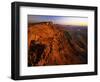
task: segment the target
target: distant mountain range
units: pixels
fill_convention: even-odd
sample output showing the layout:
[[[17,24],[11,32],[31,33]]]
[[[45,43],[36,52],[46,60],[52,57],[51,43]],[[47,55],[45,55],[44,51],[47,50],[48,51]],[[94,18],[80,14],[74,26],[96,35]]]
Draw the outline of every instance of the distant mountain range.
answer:
[[[87,29],[87,26],[77,26],[71,25],[67,25],[55,24],[55,26],[61,29],[66,30],[79,30],[79,29],[83,30]]]

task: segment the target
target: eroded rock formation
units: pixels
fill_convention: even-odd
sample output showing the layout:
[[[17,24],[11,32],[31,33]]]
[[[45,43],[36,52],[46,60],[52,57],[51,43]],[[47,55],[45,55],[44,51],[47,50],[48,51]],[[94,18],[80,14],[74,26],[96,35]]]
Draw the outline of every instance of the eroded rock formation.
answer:
[[[82,64],[87,63],[86,57],[87,53],[86,44],[85,47],[85,48],[79,46],[81,45],[78,45],[73,41],[71,36],[68,32],[58,28],[51,22],[43,22],[41,23],[29,24],[28,31],[28,66],[35,66],[52,65],[60,65],[77,64]],[[84,47],[84,44],[82,44],[83,45]]]

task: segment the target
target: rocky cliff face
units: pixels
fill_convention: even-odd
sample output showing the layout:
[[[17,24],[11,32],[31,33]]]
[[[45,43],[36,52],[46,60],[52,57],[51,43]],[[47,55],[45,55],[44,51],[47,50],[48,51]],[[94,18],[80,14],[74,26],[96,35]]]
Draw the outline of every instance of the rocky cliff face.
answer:
[[[30,24],[28,28],[28,66],[35,66],[52,65],[60,65],[77,64],[83,64],[87,62],[85,58],[84,60],[84,53],[86,56],[86,47],[85,49],[76,44],[73,41],[69,33],[66,31],[60,29],[51,22],[44,22],[40,23]]]

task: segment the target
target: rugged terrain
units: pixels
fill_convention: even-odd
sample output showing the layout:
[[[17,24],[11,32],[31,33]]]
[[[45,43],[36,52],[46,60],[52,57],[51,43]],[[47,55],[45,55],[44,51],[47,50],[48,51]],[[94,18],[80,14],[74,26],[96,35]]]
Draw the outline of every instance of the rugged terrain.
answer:
[[[74,30],[72,29],[62,29],[63,27],[59,25],[54,24],[51,22],[41,22],[39,23],[33,23],[28,25],[28,66],[37,66],[58,65],[62,65],[79,64],[86,64],[87,62],[87,30],[79,29],[78,28],[75,32],[75,28],[73,26]]]

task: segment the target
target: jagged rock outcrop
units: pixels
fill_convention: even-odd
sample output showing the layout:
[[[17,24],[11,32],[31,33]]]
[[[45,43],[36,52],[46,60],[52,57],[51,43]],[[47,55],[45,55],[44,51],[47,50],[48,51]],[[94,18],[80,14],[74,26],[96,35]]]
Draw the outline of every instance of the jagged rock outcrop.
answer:
[[[60,29],[51,22],[42,22],[40,23],[30,24],[28,28],[28,66],[35,66],[52,65],[60,65],[77,64],[82,64],[86,63],[86,59],[84,59],[84,54],[86,54],[86,49],[85,49],[74,43],[69,33],[66,31]]]

